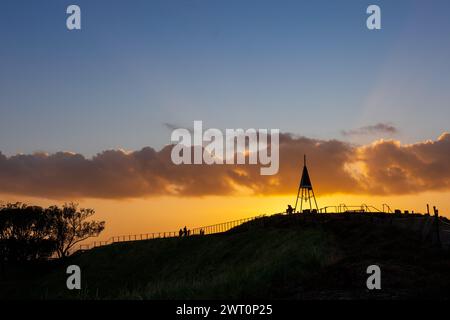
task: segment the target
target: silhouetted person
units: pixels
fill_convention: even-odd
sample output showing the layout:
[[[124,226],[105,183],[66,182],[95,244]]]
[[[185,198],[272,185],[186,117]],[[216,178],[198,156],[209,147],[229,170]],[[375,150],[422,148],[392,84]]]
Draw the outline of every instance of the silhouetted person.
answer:
[[[186,225],[183,230],[183,232],[184,236],[188,236],[188,231],[186,227]]]
[[[179,231],[179,237],[182,237],[183,235],[183,231],[181,228]]]
[[[291,205],[288,205],[288,209],[287,207],[286,212],[287,214],[291,214],[295,211],[294,210]]]

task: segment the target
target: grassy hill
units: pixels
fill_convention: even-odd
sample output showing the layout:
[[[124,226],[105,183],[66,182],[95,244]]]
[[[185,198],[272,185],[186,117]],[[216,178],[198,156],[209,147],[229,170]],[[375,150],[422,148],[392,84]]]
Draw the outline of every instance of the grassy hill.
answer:
[[[0,298],[81,299],[247,299],[253,298],[296,299],[413,298],[450,298],[450,256],[444,251],[436,249],[423,242],[415,233],[388,225],[379,225],[371,223],[370,219],[349,219],[327,215],[305,217],[296,216],[275,216],[251,222],[221,234],[120,243],[98,248],[73,256],[67,260],[19,268],[9,268],[0,281]],[[380,265],[382,272],[382,290],[374,292],[366,290],[366,267],[372,264]],[[82,272],[82,290],[67,291],[65,268],[71,264],[80,265]]]

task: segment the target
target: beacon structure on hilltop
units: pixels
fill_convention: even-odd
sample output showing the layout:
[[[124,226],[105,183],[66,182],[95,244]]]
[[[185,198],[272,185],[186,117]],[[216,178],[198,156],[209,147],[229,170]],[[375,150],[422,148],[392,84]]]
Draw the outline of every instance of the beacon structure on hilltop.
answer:
[[[294,210],[296,212],[298,204],[300,204],[300,208],[299,212],[309,213],[312,212],[318,213],[318,207],[313,188],[307,167],[306,162],[306,155],[304,155],[304,164],[302,173],[300,181],[297,195]],[[303,209],[303,203],[309,204],[309,209]],[[314,204],[315,207],[313,207],[313,202]]]

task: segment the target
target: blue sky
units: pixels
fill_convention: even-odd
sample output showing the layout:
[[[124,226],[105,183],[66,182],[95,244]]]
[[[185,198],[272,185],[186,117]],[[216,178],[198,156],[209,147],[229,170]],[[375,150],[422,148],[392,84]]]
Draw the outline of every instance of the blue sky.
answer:
[[[343,137],[340,131],[383,122],[393,123],[400,131],[395,137],[407,143],[436,137],[448,129],[450,88],[450,1],[362,1],[208,0],[120,1],[80,0],[72,1],[50,0],[43,1],[1,0],[0,10],[0,151],[7,155],[40,151],[53,152],[61,150],[78,152],[90,156],[105,149],[120,148],[135,150],[147,146],[158,148],[170,142],[170,131],[163,125],[192,126],[193,120],[203,120],[206,127],[227,128],[272,128],[316,138],[353,139],[352,142],[363,143],[375,137]],[[82,31],[68,31],[65,24],[66,6],[77,3],[82,9]],[[365,25],[368,4],[378,4],[382,11],[382,31],[369,31]]]

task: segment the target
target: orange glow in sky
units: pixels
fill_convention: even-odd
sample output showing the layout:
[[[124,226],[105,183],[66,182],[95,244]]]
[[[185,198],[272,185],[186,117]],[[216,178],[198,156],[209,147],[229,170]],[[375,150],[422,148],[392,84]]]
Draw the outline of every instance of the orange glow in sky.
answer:
[[[81,207],[87,207],[96,209],[95,220],[106,220],[106,229],[97,240],[106,240],[113,236],[158,232],[176,231],[185,226],[192,228],[210,225],[264,214],[268,215],[285,211],[287,204],[295,204],[295,194],[280,196],[242,196],[186,197],[182,198],[168,197],[158,197],[145,199],[113,200],[85,199],[77,201]],[[339,194],[317,198],[319,208],[327,206],[337,206],[344,202],[347,206],[365,204],[374,206],[381,209],[384,203],[388,204],[392,210],[397,209],[426,213],[426,203],[438,207],[441,215],[449,217],[450,208],[448,204],[448,193],[442,192],[431,192],[415,195],[408,195],[391,197]],[[36,198],[18,197],[7,195],[0,195],[1,199],[5,202],[13,202],[20,201],[29,204],[45,206],[55,204],[62,205],[63,203],[52,200]]]

